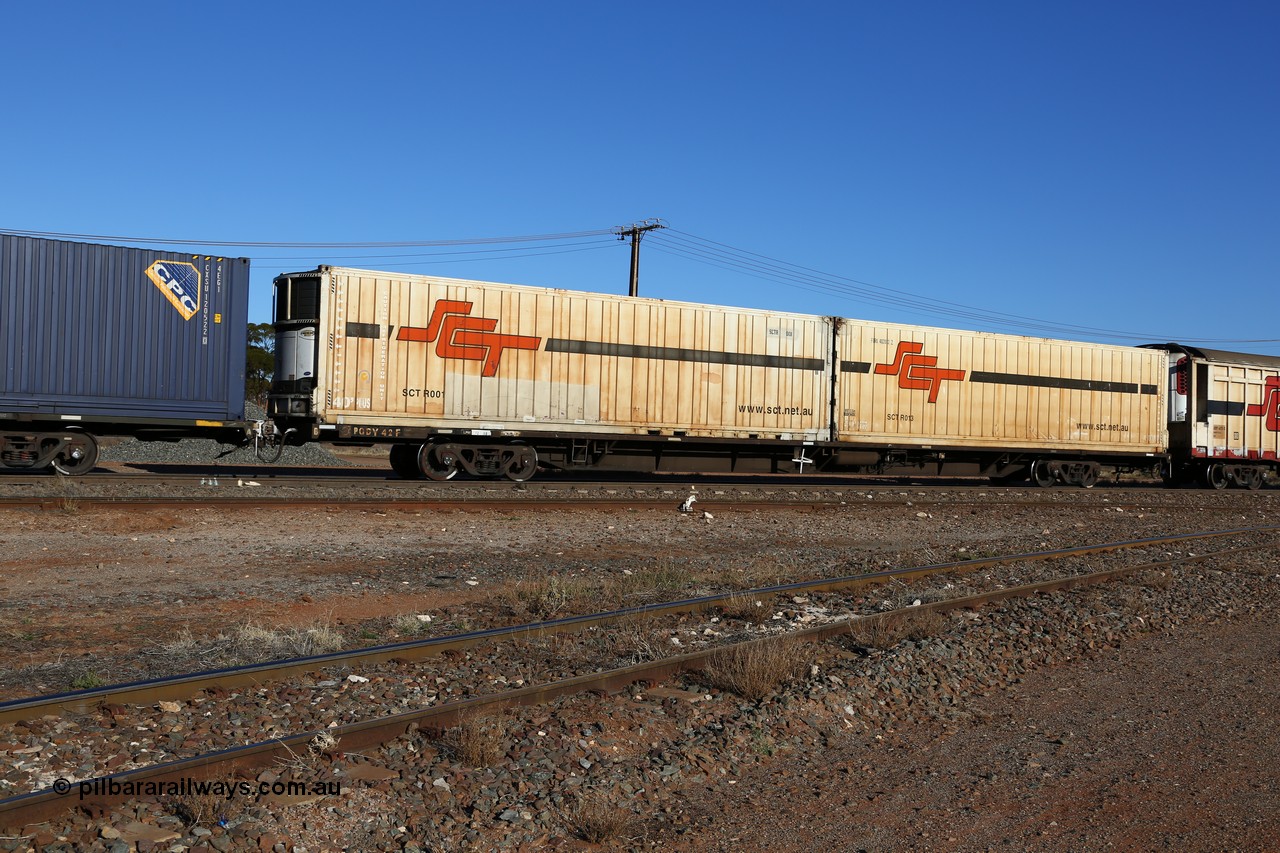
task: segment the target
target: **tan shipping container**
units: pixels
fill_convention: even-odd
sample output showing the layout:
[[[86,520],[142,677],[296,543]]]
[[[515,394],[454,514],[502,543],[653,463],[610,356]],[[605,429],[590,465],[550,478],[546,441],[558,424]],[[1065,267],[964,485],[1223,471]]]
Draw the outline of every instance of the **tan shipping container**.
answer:
[[[1175,448],[1194,457],[1215,459],[1276,460],[1280,457],[1280,357],[1255,355],[1183,347],[1189,357],[1173,354],[1171,370],[1174,388],[1171,398],[1171,440]]]
[[[753,438],[814,441],[829,438],[831,325],[823,317],[322,266],[314,275],[321,276],[320,337],[315,398],[321,424],[412,427],[495,435],[548,432]]]
[[[1165,438],[1166,354],[1153,350],[995,334],[844,320],[837,334],[838,384],[837,422],[839,441],[869,445],[943,449],[948,447],[1030,449],[1108,453],[1163,453]]]

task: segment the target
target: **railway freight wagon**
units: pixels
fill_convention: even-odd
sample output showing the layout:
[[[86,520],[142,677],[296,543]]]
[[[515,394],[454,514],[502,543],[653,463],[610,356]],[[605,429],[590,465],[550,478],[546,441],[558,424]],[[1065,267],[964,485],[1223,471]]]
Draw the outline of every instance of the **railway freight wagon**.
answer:
[[[1151,346],[1169,352],[1169,442],[1172,461],[1169,479],[1175,482],[1194,482],[1219,490],[1229,485],[1251,489],[1260,488],[1267,474],[1280,468],[1280,357],[1237,353],[1168,344]]]
[[[803,448],[830,439],[832,324],[821,317],[327,267],[276,278],[275,315],[277,364],[269,410],[278,427],[294,430],[293,437],[392,443],[391,464],[401,476],[449,479],[462,469],[474,474],[526,479],[539,465],[689,470],[777,470],[803,458]]]
[[[1167,355],[1154,350],[1020,336],[843,320],[837,334],[836,440],[841,464],[880,468],[912,466],[935,473],[977,473],[1003,480],[1029,476],[1043,486],[1059,482],[1088,486],[1097,481],[1102,463],[1121,469],[1154,468],[1165,460]]]
[[[249,260],[0,235],[0,467],[28,469],[52,467],[64,474],[81,474],[93,468],[98,455],[98,435],[128,435],[152,439],[208,437],[234,443],[245,440],[244,391]]]
[[[638,470],[831,471],[951,473],[1092,485],[1103,466],[1154,469],[1166,463],[1166,352],[899,325],[325,267],[276,279],[277,366],[269,412],[296,437],[392,443],[391,464],[401,476],[448,479],[460,471],[525,479],[540,465]]]

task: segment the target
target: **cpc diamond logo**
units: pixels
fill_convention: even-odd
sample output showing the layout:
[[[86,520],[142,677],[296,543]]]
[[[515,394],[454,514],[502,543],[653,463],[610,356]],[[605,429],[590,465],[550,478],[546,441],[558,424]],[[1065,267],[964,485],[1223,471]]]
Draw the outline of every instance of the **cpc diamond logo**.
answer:
[[[147,275],[185,319],[189,320],[199,310],[200,300],[200,275],[194,264],[177,261],[157,260],[146,271]]]

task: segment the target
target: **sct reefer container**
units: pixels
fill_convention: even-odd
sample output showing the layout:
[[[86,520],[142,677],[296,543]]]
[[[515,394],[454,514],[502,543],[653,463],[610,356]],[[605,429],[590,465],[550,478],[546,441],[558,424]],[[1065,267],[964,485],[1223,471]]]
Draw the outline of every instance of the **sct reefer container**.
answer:
[[[0,422],[9,436],[9,463],[43,467],[25,451],[13,450],[25,441],[18,435],[19,427],[34,435],[40,428],[77,426],[81,431],[126,434],[182,435],[184,429],[215,429],[243,421],[249,260],[7,235],[0,235]]]
[[[838,335],[838,441],[882,447],[1000,449],[1088,455],[1101,458],[1113,453],[1129,456],[1165,453],[1167,355],[1153,350],[1018,336],[843,320]]]
[[[633,470],[685,470],[696,469],[771,470],[802,455],[789,449],[826,439],[830,433],[831,323],[821,317],[330,267],[276,278],[277,365],[269,410],[276,422],[300,437],[330,435],[340,440],[392,442],[390,464],[400,475],[448,479],[458,471],[525,480],[542,462],[559,467],[615,467]]]
[[[831,326],[821,317],[330,267],[277,277],[277,365],[273,414],[286,415],[282,394],[293,391],[292,414],[311,404],[319,424],[336,427],[339,438],[419,438],[431,432],[509,437],[553,433],[814,441],[829,436]]]

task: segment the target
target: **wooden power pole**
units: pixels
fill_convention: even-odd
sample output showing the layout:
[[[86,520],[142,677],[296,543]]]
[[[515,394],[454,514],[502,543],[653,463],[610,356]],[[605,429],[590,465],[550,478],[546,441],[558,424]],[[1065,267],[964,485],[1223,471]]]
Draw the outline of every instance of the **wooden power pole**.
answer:
[[[629,295],[633,297],[638,295],[639,246],[642,235],[646,232],[667,227],[659,219],[650,219],[640,223],[635,223],[628,227],[620,226],[613,229],[621,242],[629,238],[631,242],[631,258]]]

